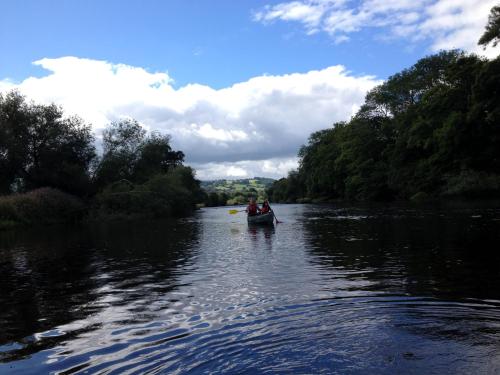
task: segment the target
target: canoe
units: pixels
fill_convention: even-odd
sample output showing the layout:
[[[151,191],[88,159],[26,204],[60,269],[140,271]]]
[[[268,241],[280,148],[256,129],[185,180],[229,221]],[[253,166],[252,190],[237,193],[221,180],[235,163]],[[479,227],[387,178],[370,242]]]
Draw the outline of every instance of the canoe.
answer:
[[[248,223],[251,224],[273,224],[274,216],[273,212],[271,210],[269,213],[256,215],[252,216],[247,216]]]

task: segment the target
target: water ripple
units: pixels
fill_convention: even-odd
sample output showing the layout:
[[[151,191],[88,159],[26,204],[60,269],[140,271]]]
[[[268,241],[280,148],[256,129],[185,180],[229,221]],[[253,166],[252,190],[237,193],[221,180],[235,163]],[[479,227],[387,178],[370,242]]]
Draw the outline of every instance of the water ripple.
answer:
[[[51,280],[54,274],[46,259],[54,256],[54,240],[48,242],[50,250],[30,253],[25,245],[23,252],[3,250],[4,285],[11,289],[4,301],[20,311],[27,306],[37,306],[33,327],[23,328],[10,306],[0,314],[1,323],[10,329],[2,334],[11,339],[0,341],[0,372],[39,373],[165,374],[178,373],[282,373],[459,374],[500,372],[500,281],[497,268],[499,256],[487,250],[500,243],[492,228],[497,226],[498,211],[458,212],[454,215],[414,210],[312,207],[279,206],[281,225],[269,228],[249,228],[245,222],[230,218],[220,209],[207,210],[190,219],[118,231],[119,238],[101,229],[75,237],[75,244],[81,244],[83,238],[94,238],[87,253],[67,250],[74,246],[65,241],[58,259],[69,271],[57,280]],[[484,250],[472,255],[471,246],[480,244]],[[18,294],[18,300],[11,279],[19,281]],[[164,231],[169,226],[176,225],[174,232]],[[33,297],[30,289],[38,291]]]

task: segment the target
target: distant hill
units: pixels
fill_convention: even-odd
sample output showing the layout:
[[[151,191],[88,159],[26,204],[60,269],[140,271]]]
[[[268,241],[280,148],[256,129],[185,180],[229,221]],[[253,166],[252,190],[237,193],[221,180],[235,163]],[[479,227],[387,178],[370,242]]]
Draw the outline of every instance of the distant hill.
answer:
[[[201,181],[201,186],[208,194],[212,193],[216,193],[219,195],[225,194],[228,198],[228,203],[233,204],[246,202],[247,198],[250,196],[254,196],[259,200],[265,199],[265,190],[274,183],[275,179],[260,177],[255,177],[248,179],[229,180],[223,179],[219,180]]]

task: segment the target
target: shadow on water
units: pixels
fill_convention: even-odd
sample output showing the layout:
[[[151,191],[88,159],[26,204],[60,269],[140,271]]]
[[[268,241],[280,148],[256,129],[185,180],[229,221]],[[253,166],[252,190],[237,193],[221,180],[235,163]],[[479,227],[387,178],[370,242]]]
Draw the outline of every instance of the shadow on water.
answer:
[[[333,209],[329,207],[320,208],[316,207],[306,215],[304,228],[310,243],[311,253],[315,255],[314,261],[321,265],[360,271],[353,277],[365,277],[373,282],[369,288],[379,291],[402,291],[409,295],[422,295],[466,299],[464,298],[498,299],[500,295],[500,273],[497,268],[500,263],[500,253],[497,248],[500,243],[500,223],[498,210],[471,212],[467,210],[430,210],[399,208],[370,209],[350,208]]]
[[[0,237],[0,284],[2,288],[0,296],[0,361],[11,361],[50,347],[81,333],[98,328],[100,321],[85,322],[85,318],[101,313],[107,309],[115,309],[113,320],[131,324],[148,320],[160,306],[155,305],[156,297],[177,288],[177,275],[191,266],[190,258],[193,254],[193,244],[197,242],[199,231],[198,223],[187,221],[182,222],[170,221],[97,224],[82,227],[60,226],[17,230],[3,233]],[[72,322],[80,322],[66,332],[52,329]]]
[[[309,242],[310,261],[319,267],[328,280],[323,289],[331,294],[320,300],[353,326],[359,326],[355,321],[364,321],[363,328],[365,334],[358,338],[372,351],[371,364],[366,363],[366,358],[360,358],[359,362],[376,372],[391,368],[396,371],[425,373],[494,373],[500,369],[500,314],[500,255],[498,251],[500,242],[500,210],[436,209],[381,208],[369,209],[356,207],[340,208],[315,206],[304,216],[304,229]],[[336,316],[329,321],[341,329]],[[377,359],[383,362],[373,366]]]

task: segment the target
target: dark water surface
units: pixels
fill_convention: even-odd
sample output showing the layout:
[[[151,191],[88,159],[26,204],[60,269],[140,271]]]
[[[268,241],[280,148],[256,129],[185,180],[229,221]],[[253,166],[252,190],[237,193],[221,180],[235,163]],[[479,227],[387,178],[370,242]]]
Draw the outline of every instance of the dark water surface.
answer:
[[[229,216],[226,209],[206,209],[185,220],[15,230],[0,234],[0,373],[237,373],[440,374],[500,374],[500,208],[337,207],[333,206],[276,205],[274,209],[283,223],[271,228],[248,228],[244,216]]]

